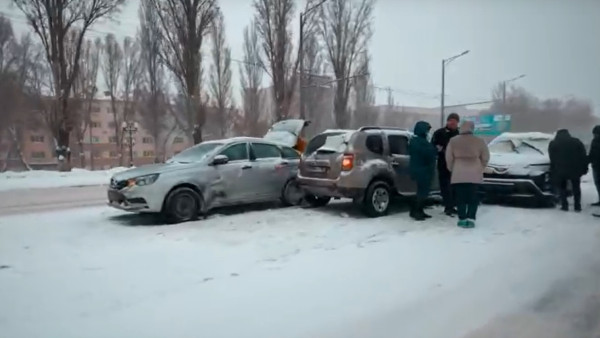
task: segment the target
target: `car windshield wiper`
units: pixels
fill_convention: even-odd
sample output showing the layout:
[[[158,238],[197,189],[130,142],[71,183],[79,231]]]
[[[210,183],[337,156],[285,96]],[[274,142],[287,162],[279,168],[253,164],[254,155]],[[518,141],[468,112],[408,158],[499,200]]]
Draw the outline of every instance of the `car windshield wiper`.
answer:
[[[544,152],[538,148],[526,142],[522,142],[522,143],[531,148],[535,150],[541,154],[544,155]]]

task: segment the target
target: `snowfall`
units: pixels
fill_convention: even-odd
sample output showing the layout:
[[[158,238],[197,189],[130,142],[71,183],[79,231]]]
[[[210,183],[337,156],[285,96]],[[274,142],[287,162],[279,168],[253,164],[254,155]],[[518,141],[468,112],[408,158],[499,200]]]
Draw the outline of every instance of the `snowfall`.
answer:
[[[108,185],[110,178],[116,173],[129,169],[124,167],[117,167],[107,170],[96,170],[92,171],[84,169],[75,168],[69,172],[63,172],[43,170],[37,170],[18,172],[9,171],[0,173],[0,191],[5,191],[21,189],[67,187],[102,185]]]
[[[219,210],[200,221],[164,226],[155,216],[130,214],[100,206],[0,217],[0,337],[16,338],[203,337],[389,337],[426,338],[479,337],[597,337],[600,329],[600,220],[591,216],[591,206],[579,214],[550,209],[530,209],[511,206],[481,205],[476,229],[461,229],[437,207],[428,210],[435,218],[420,223],[409,220],[405,207],[399,204],[387,218],[367,219],[349,203],[341,201],[320,209],[280,208],[271,205]],[[595,196],[588,178],[584,184],[584,200],[589,204]]]

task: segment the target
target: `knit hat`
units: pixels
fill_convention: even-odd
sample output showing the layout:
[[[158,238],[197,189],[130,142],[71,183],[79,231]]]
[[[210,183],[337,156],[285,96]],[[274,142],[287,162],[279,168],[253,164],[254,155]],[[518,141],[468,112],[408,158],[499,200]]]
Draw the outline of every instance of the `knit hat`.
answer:
[[[456,113],[452,113],[448,115],[447,120],[447,121],[453,119],[457,121],[458,122],[460,122],[460,118],[458,114]]]

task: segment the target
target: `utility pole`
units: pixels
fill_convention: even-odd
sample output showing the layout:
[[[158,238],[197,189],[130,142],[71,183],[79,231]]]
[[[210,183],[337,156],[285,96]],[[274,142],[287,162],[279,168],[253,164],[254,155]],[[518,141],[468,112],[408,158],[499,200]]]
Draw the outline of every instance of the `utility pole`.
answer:
[[[508,80],[503,81],[502,84],[502,100],[503,106],[505,105],[506,101],[506,93],[507,83],[513,82],[525,77],[526,75],[527,74],[522,74],[518,76]]]
[[[304,66],[304,28],[307,15],[311,12],[323,5],[323,4],[329,0],[322,0],[311,7],[307,8],[305,11],[300,13],[299,28],[299,46],[298,57],[300,58],[299,63],[299,71],[300,75],[299,82],[298,100],[300,107],[300,118],[305,120],[306,116],[305,108],[303,100],[303,90],[305,87],[304,81],[305,77]]]
[[[454,56],[450,58],[442,60],[442,79],[441,98],[440,119],[441,123],[440,126],[442,127],[444,126],[445,102],[445,67],[454,60],[469,53],[469,50],[467,50],[462,53]]]

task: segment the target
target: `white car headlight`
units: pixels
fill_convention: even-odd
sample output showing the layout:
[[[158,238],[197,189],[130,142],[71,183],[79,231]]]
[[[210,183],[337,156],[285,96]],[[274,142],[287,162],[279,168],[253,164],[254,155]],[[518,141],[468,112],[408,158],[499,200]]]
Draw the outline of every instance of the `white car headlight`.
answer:
[[[160,174],[150,174],[152,175],[147,175],[134,178],[128,180],[128,186],[131,186],[130,187],[135,185],[140,186],[144,186],[152,184],[158,179],[159,175]]]

